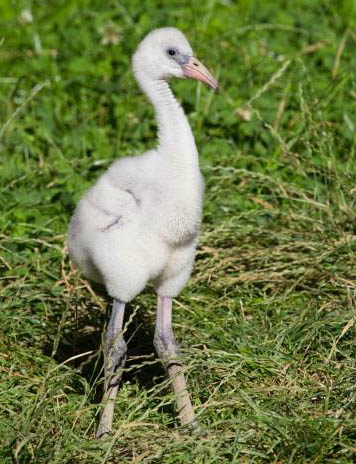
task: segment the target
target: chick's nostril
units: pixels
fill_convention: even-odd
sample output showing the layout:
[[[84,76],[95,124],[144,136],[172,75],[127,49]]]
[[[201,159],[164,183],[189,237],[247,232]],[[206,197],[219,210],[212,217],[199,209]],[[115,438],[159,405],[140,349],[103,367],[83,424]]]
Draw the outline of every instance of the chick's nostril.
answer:
[[[199,66],[198,63],[195,62],[193,63],[195,66]]]

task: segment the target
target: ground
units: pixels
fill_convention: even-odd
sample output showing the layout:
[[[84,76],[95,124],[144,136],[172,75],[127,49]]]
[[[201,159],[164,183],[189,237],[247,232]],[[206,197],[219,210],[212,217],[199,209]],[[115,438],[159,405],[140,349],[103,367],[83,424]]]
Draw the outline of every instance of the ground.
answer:
[[[356,451],[355,394],[355,311],[356,79],[356,4],[351,1],[284,1],[222,0],[169,2],[76,0],[44,2],[37,0],[4,0],[0,6],[0,213],[0,328],[0,462],[5,463],[113,463],[137,462],[160,463],[352,463]],[[151,287],[131,304],[126,327],[129,360],[117,400],[114,435],[107,442],[94,440],[102,385],[101,334],[107,318],[108,301],[101,289],[92,287],[70,266],[66,246],[66,233],[70,216],[80,196],[116,158],[137,154],[154,145],[156,129],[152,109],[135,84],[130,67],[130,57],[141,38],[155,26],[177,26],[187,35],[197,55],[217,76],[222,86],[217,94],[192,81],[171,82],[177,96],[183,103],[197,140],[206,187],[203,226],[192,279],[174,304],[174,328],[182,347],[191,394],[201,428],[191,435],[176,424],[173,396],[152,344],[156,299]]]

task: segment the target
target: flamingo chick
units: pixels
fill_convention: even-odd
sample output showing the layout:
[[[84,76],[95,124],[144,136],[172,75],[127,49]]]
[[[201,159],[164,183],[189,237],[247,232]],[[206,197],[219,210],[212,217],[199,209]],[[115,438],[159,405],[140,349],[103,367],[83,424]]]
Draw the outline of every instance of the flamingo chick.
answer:
[[[195,58],[190,45],[184,35],[176,28],[160,28],[149,33],[139,45],[132,62],[135,76],[142,90],[154,105],[158,126],[158,147],[139,156],[122,158],[113,163],[79,202],[71,220],[69,234],[69,252],[72,260],[87,278],[104,284],[108,293],[113,299],[112,314],[106,330],[105,361],[105,385],[102,413],[96,437],[111,433],[115,399],[126,356],[127,349],[122,330],[125,305],[142,291],[148,281],[152,281],[158,296],[157,315],[154,339],[154,346],[170,377],[176,398],[181,425],[193,424],[195,419],[180,360],[179,348],[172,331],[172,299],[178,295],[191,273],[201,221],[203,193],[203,182],[199,167],[198,154],[191,128],[182,108],[173,95],[167,82],[170,77],[187,77],[202,81],[215,90],[218,86],[217,82],[204,65]]]

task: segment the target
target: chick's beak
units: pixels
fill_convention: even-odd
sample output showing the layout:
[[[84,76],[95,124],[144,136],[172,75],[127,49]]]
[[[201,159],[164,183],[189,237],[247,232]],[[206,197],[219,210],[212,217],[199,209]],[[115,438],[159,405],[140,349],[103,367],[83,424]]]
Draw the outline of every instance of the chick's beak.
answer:
[[[190,78],[204,82],[206,84],[213,89],[216,90],[218,89],[218,83],[217,81],[203,64],[193,56],[194,57],[190,57],[188,62],[182,65],[183,73],[184,76]]]

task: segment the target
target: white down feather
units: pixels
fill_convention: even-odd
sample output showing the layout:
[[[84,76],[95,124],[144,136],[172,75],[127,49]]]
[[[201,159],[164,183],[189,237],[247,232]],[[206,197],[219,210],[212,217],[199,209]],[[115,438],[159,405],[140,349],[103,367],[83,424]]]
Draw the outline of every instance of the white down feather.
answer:
[[[133,58],[133,66],[136,78],[155,108],[158,125],[158,145],[156,149],[150,150],[139,156],[122,158],[113,163],[79,202],[71,220],[68,243],[70,255],[75,265],[90,279],[105,284],[108,294],[124,302],[129,301],[142,291],[148,281],[153,281],[158,294],[162,296],[175,297],[189,278],[192,268],[201,221],[203,193],[203,183],[198,163],[198,156],[193,135],[186,117],[181,107],[174,97],[166,81],[169,76],[181,77],[181,71],[165,54],[167,47],[175,47],[188,54],[192,54],[191,47],[181,32],[171,27],[152,31],[141,43]]]

